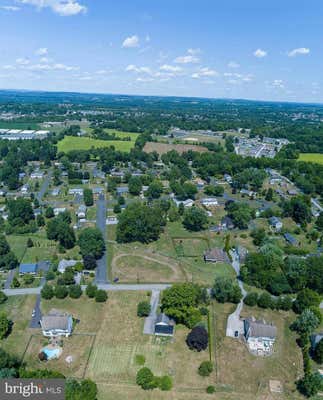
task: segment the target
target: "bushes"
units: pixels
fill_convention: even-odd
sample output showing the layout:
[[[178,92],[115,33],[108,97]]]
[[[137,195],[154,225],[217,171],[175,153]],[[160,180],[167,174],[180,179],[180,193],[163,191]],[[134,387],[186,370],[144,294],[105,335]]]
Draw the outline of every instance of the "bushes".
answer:
[[[86,289],[86,293],[89,298],[94,298],[98,289],[97,286],[90,283],[91,284],[88,284]]]
[[[216,391],[214,386],[212,385],[211,385],[206,388],[206,392],[209,394],[212,394],[216,392],[214,391]]]
[[[53,286],[46,284],[45,284],[41,290],[41,297],[48,300],[53,298],[54,296],[54,291]]]
[[[55,294],[56,298],[61,299],[62,299],[66,298],[69,292],[66,286],[61,285],[57,285],[55,288]]]
[[[323,384],[322,383],[322,379],[319,373],[315,372],[317,373],[311,373],[305,374],[305,376],[297,382],[297,387],[298,389],[304,396],[309,397],[315,396],[322,388]]]
[[[4,292],[2,291],[0,291],[0,304],[3,304],[8,298]]]
[[[227,302],[231,302],[236,304],[240,302],[242,295],[241,290],[237,283],[228,278],[217,278],[212,289],[212,293],[218,302],[223,303]]]
[[[137,372],[136,381],[137,385],[141,386],[142,389],[147,390],[151,390],[158,387],[159,388],[163,391],[167,391],[171,390],[173,384],[172,381],[171,377],[168,376],[156,377],[149,368],[145,367],[143,367]]]
[[[107,292],[104,290],[98,289],[96,292],[95,297],[95,301],[100,303],[105,302],[107,301],[108,297]]]
[[[146,301],[141,301],[143,302],[138,303],[137,310],[137,316],[142,317],[146,317],[150,314],[151,308],[150,304]]]
[[[76,299],[82,296],[82,291],[81,286],[76,284],[77,285],[71,285],[69,288],[69,296],[72,298]]]
[[[258,299],[258,293],[254,292],[249,292],[244,299],[244,304],[245,304],[252,307],[257,305]]]
[[[205,361],[201,363],[198,369],[198,371],[199,375],[205,377],[210,375],[213,371],[213,366],[212,362],[209,361]]]

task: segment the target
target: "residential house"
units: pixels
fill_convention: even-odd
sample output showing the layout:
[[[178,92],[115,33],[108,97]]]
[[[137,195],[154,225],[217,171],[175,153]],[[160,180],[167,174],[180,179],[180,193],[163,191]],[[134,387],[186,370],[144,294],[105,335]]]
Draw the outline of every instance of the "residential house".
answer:
[[[26,184],[22,186],[20,190],[23,195],[28,194],[30,189],[30,186],[27,184]]]
[[[299,245],[298,244],[298,240],[289,233],[287,232],[288,233],[284,233],[284,235],[283,235],[288,244],[292,245],[293,246]]]
[[[247,195],[249,197],[254,197],[256,194],[257,193],[251,190],[245,189],[241,189],[240,192],[240,194],[245,195]]]
[[[204,252],[204,261],[207,262],[222,262],[229,263],[230,261],[227,254],[226,253],[223,249],[217,248],[212,248],[214,249],[210,249]]]
[[[272,353],[277,334],[277,329],[274,325],[266,323],[264,320],[257,320],[253,317],[249,317],[244,320],[244,335],[248,345],[250,351],[257,355],[268,355]]]
[[[83,188],[71,188],[70,190],[69,188],[68,194],[71,195],[75,196],[76,195],[83,196]]]
[[[51,195],[55,197],[59,195],[60,193],[60,188],[55,188],[51,191]]]
[[[66,212],[66,208],[64,207],[58,207],[53,209],[55,217],[56,216],[62,213]]]
[[[42,330],[43,335],[46,337],[52,337],[63,336],[68,337],[71,335],[73,327],[73,319],[71,315],[67,313],[54,309],[52,309],[49,313],[43,316],[40,322]]]
[[[36,275],[38,270],[38,264],[34,264],[30,263],[31,264],[20,264],[19,269],[19,275],[23,275],[28,274]]]
[[[218,205],[218,200],[215,198],[205,198],[201,199],[201,204],[206,207],[213,207]]]
[[[222,229],[225,229],[230,230],[234,228],[234,224],[232,219],[228,216],[224,216],[221,220],[221,225]]]
[[[224,174],[224,179],[227,183],[231,184],[233,180],[231,175],[227,174]]]
[[[173,336],[174,332],[174,322],[170,320],[170,319],[166,314],[162,313],[157,316],[157,318],[155,324],[155,332],[154,332],[156,336],[165,336],[169,337]]]
[[[288,189],[287,192],[290,196],[296,196],[298,194],[297,190],[293,189]]]
[[[275,216],[273,216],[269,218],[269,224],[272,229],[277,232],[278,232],[282,229],[283,225],[282,221],[278,218]]]
[[[30,178],[33,179],[43,179],[44,177],[44,172],[42,171],[35,171],[31,173]]]
[[[73,267],[78,263],[82,261],[73,260],[75,259],[69,260],[63,259],[59,261],[58,268],[57,270],[61,273],[64,273],[67,267]]]
[[[76,214],[79,220],[80,219],[84,219],[86,218],[86,214],[87,208],[85,205],[81,204],[78,208],[78,209],[76,213]]]
[[[118,218],[114,216],[108,216],[106,220],[106,225],[117,225],[118,223]]]
[[[177,206],[178,206],[182,203],[183,204],[185,208],[189,208],[193,206],[194,204],[194,200],[190,199],[185,200],[181,200],[173,199]]]
[[[122,196],[128,193],[129,191],[128,186],[120,186],[122,187],[117,187],[116,190],[116,192],[118,196]]]

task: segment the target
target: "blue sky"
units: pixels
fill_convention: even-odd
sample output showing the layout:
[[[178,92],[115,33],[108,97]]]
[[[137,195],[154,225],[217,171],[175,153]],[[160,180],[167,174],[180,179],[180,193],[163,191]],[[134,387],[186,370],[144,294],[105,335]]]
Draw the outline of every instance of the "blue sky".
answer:
[[[0,52],[0,89],[26,89],[114,93],[239,98],[317,102],[323,102],[323,22],[323,2],[319,0],[225,0],[73,0],[0,0],[0,23],[1,29]]]

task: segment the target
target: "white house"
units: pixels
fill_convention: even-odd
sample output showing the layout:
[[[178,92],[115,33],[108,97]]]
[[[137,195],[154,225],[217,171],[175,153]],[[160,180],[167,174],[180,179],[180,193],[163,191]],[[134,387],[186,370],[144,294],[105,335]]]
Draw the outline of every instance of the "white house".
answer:
[[[274,325],[266,323],[264,320],[257,320],[253,317],[249,317],[244,320],[244,335],[248,345],[250,351],[257,355],[269,355],[272,353],[274,344],[276,339],[277,329]]]
[[[184,200],[185,201],[174,199],[173,199],[177,206],[178,206],[182,203],[183,204],[185,208],[189,208],[193,206],[194,204],[194,200],[190,199]]]
[[[274,216],[269,218],[269,224],[272,229],[277,232],[278,232],[282,229],[283,225],[282,221],[278,218]]]
[[[35,171],[31,173],[30,178],[33,179],[43,179],[44,175],[44,172],[42,171]]]
[[[218,205],[218,200],[215,198],[205,198],[201,199],[201,204],[207,207],[213,207]]]
[[[67,337],[71,335],[73,326],[73,319],[71,315],[55,309],[52,309],[48,314],[43,316],[40,322],[42,330],[43,335],[46,337],[52,337],[63,336]]]
[[[22,194],[26,194],[28,193],[30,188],[28,184],[26,184],[22,186],[20,191],[21,191]]]
[[[106,225],[117,225],[118,223],[118,218],[114,216],[108,216],[106,220]]]
[[[59,207],[61,208],[57,207],[59,208],[54,208],[54,215],[56,216],[60,214],[65,212],[66,210],[66,208],[64,207]]]
[[[76,214],[79,220],[80,219],[85,219],[86,217],[86,213],[87,209],[85,205],[80,205],[78,209]]]
[[[73,196],[78,195],[83,196],[83,189],[81,188],[71,188],[70,190],[69,188],[68,194],[71,195],[75,195]]]

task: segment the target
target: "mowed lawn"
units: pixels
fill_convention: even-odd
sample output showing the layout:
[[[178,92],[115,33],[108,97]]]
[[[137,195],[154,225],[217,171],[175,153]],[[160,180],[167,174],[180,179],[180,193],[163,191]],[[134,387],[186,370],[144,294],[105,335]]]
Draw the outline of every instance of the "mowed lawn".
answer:
[[[298,159],[298,161],[309,162],[321,164],[323,165],[323,154],[319,153],[301,153]]]
[[[129,141],[107,140],[100,140],[88,137],[83,137],[65,136],[62,140],[58,142],[57,146],[58,148],[58,152],[64,152],[66,153],[73,150],[88,150],[92,148],[92,147],[97,148],[106,148],[114,146],[116,150],[124,152],[128,152],[134,147],[135,141]]]

